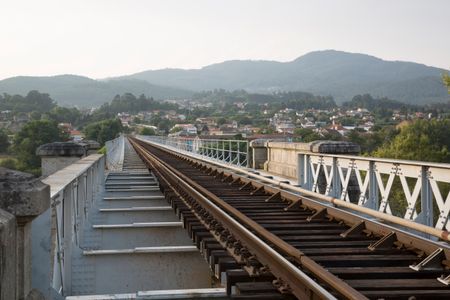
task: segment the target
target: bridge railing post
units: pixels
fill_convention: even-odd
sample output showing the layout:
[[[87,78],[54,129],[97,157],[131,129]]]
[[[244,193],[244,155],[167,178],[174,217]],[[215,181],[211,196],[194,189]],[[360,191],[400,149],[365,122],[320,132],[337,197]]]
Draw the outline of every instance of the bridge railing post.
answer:
[[[429,179],[429,174],[427,166],[422,166],[421,169],[421,212],[419,218],[419,222],[425,225],[432,226],[434,225],[433,216],[433,197]]]
[[[0,168],[0,268],[2,276],[0,278],[0,300],[13,299],[25,299],[31,291],[33,286],[32,265],[32,221],[37,217],[47,211],[50,205],[50,187],[39,180],[32,175],[16,171]],[[49,290],[44,286],[42,290],[34,292],[39,293],[44,297],[49,298]],[[50,227],[48,231],[50,234]]]

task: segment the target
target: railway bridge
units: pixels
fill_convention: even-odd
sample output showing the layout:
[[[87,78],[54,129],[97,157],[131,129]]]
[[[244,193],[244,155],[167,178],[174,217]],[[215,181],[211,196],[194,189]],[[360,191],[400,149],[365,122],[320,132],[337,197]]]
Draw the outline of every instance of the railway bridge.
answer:
[[[42,157],[44,177],[39,180],[22,173],[0,169],[0,299],[67,299],[71,300],[134,299],[450,299],[450,249],[449,245],[450,165],[357,156],[359,149],[355,144],[339,142],[290,143],[264,140],[248,141],[134,136],[122,136],[107,143],[107,155],[90,153],[86,147],[74,144],[43,145],[38,152]]]

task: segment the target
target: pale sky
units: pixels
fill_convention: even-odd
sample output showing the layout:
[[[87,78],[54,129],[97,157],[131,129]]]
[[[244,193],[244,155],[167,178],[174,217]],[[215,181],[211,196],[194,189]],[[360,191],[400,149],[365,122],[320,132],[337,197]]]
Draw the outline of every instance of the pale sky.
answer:
[[[332,49],[370,54],[384,59],[410,61],[450,69],[450,0],[223,0],[29,0],[0,0],[0,79],[20,75],[42,75],[75,74],[98,78],[129,74],[145,70],[171,67],[184,68],[197,68],[210,64],[232,59],[243,59],[289,61],[311,51]]]

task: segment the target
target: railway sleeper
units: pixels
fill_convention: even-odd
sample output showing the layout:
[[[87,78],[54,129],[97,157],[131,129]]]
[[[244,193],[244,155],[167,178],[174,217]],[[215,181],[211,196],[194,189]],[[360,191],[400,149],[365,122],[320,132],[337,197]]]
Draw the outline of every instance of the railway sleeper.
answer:
[[[296,199],[287,199],[284,192],[271,192],[275,189],[254,186],[244,177],[222,170],[216,172],[211,168],[204,168],[208,164],[203,162],[187,163],[190,159],[184,158],[180,163],[176,162],[177,169],[188,174],[190,178],[196,178],[198,183],[258,223],[275,224],[289,220],[297,232],[286,229],[267,226],[266,230],[273,232],[293,246],[303,251],[312,259],[340,278],[344,278],[348,284],[359,291],[365,296],[372,299],[408,299],[412,296],[416,299],[448,298],[450,291],[445,284],[450,281],[446,263],[450,260],[447,249],[446,255],[433,256],[431,253],[416,247],[414,243],[408,241],[404,235],[399,239],[395,233],[382,230],[383,234],[373,231],[373,225],[368,229],[364,220],[344,222],[343,213],[334,214],[332,208],[309,207]],[[210,253],[216,252],[216,256],[220,256],[220,246],[226,245],[218,232],[224,228],[215,223],[214,231],[208,237],[204,236],[199,240],[215,238],[219,243],[205,243],[204,247],[200,241],[200,247],[207,248],[209,244],[213,249]],[[331,227],[341,224],[342,230],[327,228],[328,232],[317,232],[313,235],[302,234],[302,229],[297,229],[308,222],[315,225],[325,224]],[[159,159],[174,163],[174,157],[157,149]],[[222,268],[227,269],[227,265],[233,266],[229,256],[224,256],[217,259],[226,261]],[[243,267],[252,272],[263,269],[256,262],[256,266],[248,265]],[[186,215],[186,222],[195,222],[190,217],[196,214]],[[192,227],[195,236],[202,234],[203,231],[195,232],[197,224]],[[401,284],[409,281],[408,288],[401,289]],[[211,175],[203,173],[198,167],[208,170]],[[389,278],[396,281],[389,287]],[[311,227],[310,230],[320,230],[319,227]],[[197,168],[185,167],[183,163]],[[220,266],[219,278],[223,272]],[[430,284],[420,284],[420,280]],[[240,291],[238,296],[246,296]],[[259,195],[252,195],[256,190]],[[184,215],[180,209],[179,215]],[[239,266],[243,264],[236,261]],[[419,246],[424,243],[419,241]]]
[[[189,208],[178,197],[174,197],[175,193],[169,191],[165,193],[174,210],[183,222],[184,227],[188,232],[210,266],[210,268],[218,282],[227,287],[228,294],[233,299],[296,299],[289,295],[283,295],[272,285],[273,275],[269,274],[262,276],[250,276],[246,271],[242,269],[243,264],[236,261],[202,224],[198,220]],[[272,286],[270,295],[263,290],[255,291],[246,289],[244,294],[241,294],[239,289],[230,288],[240,283],[264,281]],[[236,270],[240,271],[240,281],[235,278],[229,278],[228,274],[234,274],[227,271]]]

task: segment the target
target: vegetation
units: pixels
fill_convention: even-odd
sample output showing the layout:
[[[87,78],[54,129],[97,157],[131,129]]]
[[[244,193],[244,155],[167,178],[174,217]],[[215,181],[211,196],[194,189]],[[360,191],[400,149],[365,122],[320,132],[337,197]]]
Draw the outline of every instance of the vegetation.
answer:
[[[448,98],[446,89],[440,83],[442,69],[430,67],[409,62],[397,62],[385,61],[369,55],[350,53],[339,51],[328,50],[308,53],[290,62],[281,63],[272,61],[229,61],[208,66],[199,70],[180,70],[172,69],[141,72],[125,78],[141,79],[156,84],[175,86],[197,91],[209,90],[220,87],[230,90],[243,89],[249,89],[266,93],[276,90],[294,90],[313,91],[318,94],[335,96],[336,103],[340,103],[352,98],[355,94],[369,93],[376,95],[381,95],[408,103],[421,105],[434,102],[446,102]]]
[[[5,131],[0,129],[0,153],[6,153],[8,149],[9,145],[9,140],[8,136]]]
[[[50,98],[49,94],[40,93],[36,90],[31,91],[24,97],[20,95],[12,95],[6,94],[0,95],[0,111],[10,110],[14,113],[19,112],[33,112],[33,111],[41,113],[47,112],[56,107],[56,103]]]
[[[18,168],[18,164],[17,159],[11,158],[5,158],[1,159],[0,157],[0,167],[3,167],[8,169],[12,169],[14,170]]]
[[[116,95],[113,100],[109,103],[103,104],[96,113],[102,114],[102,113],[115,115],[122,112],[135,113],[142,111],[146,111],[150,110],[161,109],[165,110],[178,109],[178,106],[173,104],[156,101],[152,98],[148,98],[142,94],[137,98],[131,93],[126,93],[122,95]]]
[[[304,92],[281,92],[270,94],[265,94],[249,93],[243,90],[238,90],[231,92],[220,89],[218,90],[207,91],[195,94],[194,94],[193,99],[202,101],[206,103],[212,103],[231,104],[240,102],[244,102],[246,105],[250,104],[263,104],[267,103],[270,107],[276,110],[287,108],[299,110],[312,109],[329,109],[338,107],[337,106],[332,96],[323,97]]]
[[[386,98],[374,98],[369,94],[362,95],[357,95],[353,97],[351,101],[345,102],[342,105],[343,108],[350,109],[365,108],[372,112],[382,109],[388,109],[392,110],[396,109],[398,110],[407,108],[412,109],[417,109],[417,106],[408,104],[398,101]]]
[[[440,162],[450,162],[450,119],[444,120],[418,120],[401,128],[399,133],[393,139],[388,141],[374,152],[374,156],[401,159]]]
[[[107,119],[109,120],[104,120],[87,125],[84,129],[85,134],[87,139],[97,140],[101,145],[104,145],[106,141],[111,140],[119,136],[119,135],[123,130],[122,125],[119,119]]]
[[[450,94],[450,75],[448,73],[444,73],[446,74],[443,74],[443,81],[445,85],[446,85],[448,89],[448,93]]]
[[[153,128],[145,127],[141,129],[140,134],[143,135],[151,136],[156,135],[156,133],[154,129]]]
[[[40,160],[38,156],[36,156],[36,149],[41,145],[57,141],[64,141],[68,138],[58,127],[56,122],[51,120],[34,120],[24,125],[24,127],[15,135],[13,145],[13,151],[18,161],[17,166],[18,169],[36,174],[40,174]]]
[[[97,80],[85,77],[73,75],[58,75],[60,76],[41,77],[21,76],[0,80],[0,93],[21,94],[26,94],[32,86],[36,90],[48,92],[53,98],[57,100],[59,105],[70,106],[85,108],[98,107],[107,101],[113,98],[116,94],[128,91],[138,95],[142,93],[153,96],[157,99],[181,99],[188,98],[192,95],[191,91],[170,87],[155,85],[142,80],[129,79]]]

